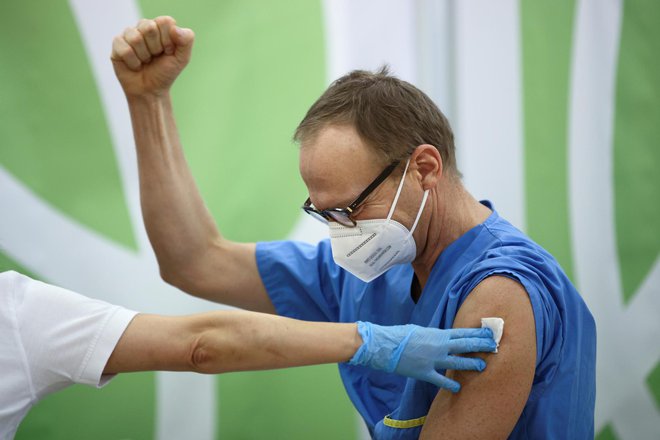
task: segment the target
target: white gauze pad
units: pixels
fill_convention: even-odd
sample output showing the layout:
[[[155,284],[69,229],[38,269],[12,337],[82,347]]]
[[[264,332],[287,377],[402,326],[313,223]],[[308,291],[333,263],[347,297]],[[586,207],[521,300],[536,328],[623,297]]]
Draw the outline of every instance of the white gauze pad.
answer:
[[[481,328],[489,328],[493,331],[493,336],[498,348],[502,335],[503,335],[504,321],[502,318],[496,317],[489,317],[485,318],[481,318]],[[494,352],[497,353],[497,348]]]

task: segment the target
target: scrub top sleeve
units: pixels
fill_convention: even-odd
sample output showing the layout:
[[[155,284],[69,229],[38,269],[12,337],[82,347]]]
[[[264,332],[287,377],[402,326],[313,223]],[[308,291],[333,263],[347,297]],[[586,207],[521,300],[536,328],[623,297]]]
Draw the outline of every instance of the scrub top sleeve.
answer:
[[[257,243],[256,257],[259,273],[278,314],[284,316],[304,320],[337,322],[339,317],[340,288],[344,272],[333,262],[329,241],[325,240],[316,245],[291,241],[267,242]]]
[[[544,278],[535,268],[531,268],[515,259],[506,256],[491,258],[483,261],[471,268],[468,276],[464,278],[458,291],[458,308],[476,286],[489,276],[504,276],[521,284],[529,296],[534,316],[537,347],[536,366],[540,363],[544,353],[546,343],[555,333],[554,329],[560,327],[560,322],[556,321],[558,315],[549,300],[550,296],[544,284]]]

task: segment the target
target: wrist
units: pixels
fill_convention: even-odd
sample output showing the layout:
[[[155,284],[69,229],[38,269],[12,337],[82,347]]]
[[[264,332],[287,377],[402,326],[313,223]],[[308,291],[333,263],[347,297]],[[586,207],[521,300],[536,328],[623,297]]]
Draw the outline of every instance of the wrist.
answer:
[[[164,102],[169,102],[171,98],[169,90],[164,90],[160,91],[156,91],[135,93],[125,93],[127,101],[129,105],[133,105],[156,104]]]
[[[348,364],[352,365],[369,366],[370,358],[371,323],[359,321],[355,325],[355,333],[354,340],[357,345],[356,351],[351,359]]]
[[[353,350],[352,353],[353,353],[352,357],[354,357],[358,352],[365,342],[362,335],[361,335],[359,330],[358,323],[354,323],[356,324],[352,324],[353,331],[352,335],[353,335],[351,342],[351,346]]]

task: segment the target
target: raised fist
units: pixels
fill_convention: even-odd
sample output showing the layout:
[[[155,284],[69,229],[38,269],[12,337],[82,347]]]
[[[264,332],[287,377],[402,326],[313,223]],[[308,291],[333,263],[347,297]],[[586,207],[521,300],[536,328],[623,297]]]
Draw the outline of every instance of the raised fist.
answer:
[[[156,95],[167,92],[177,77],[189,62],[194,38],[193,30],[177,27],[174,18],[167,16],[163,16],[153,19],[143,19],[134,27],[129,27],[121,35],[114,37],[111,58],[115,72],[127,96]]]

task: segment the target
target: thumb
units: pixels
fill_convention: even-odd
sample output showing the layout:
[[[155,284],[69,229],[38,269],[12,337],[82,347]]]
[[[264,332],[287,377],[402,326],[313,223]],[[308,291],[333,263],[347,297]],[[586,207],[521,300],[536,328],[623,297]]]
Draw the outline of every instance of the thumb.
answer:
[[[175,54],[177,58],[182,57],[186,58],[189,56],[190,52],[194,39],[194,33],[191,29],[185,28],[181,28],[176,26],[171,29],[171,38],[174,43],[176,47]]]

